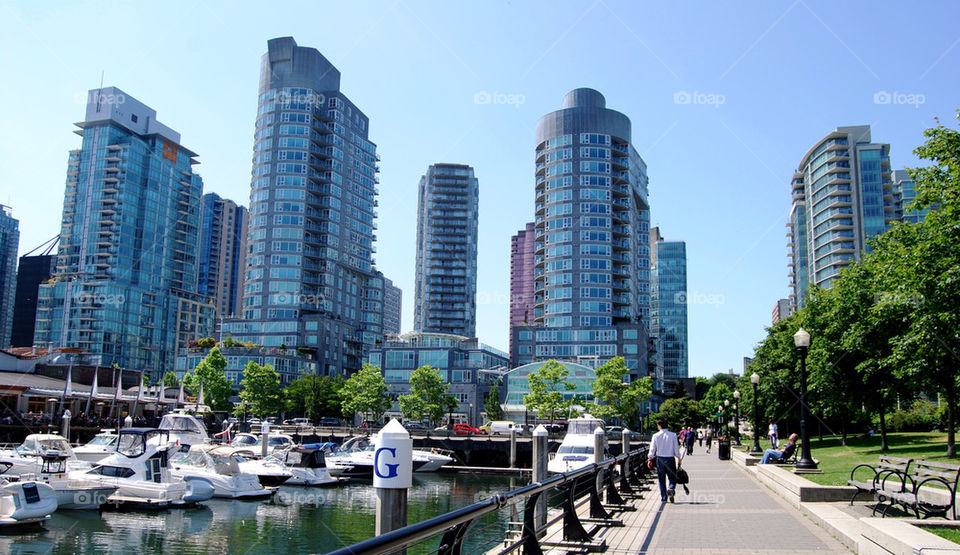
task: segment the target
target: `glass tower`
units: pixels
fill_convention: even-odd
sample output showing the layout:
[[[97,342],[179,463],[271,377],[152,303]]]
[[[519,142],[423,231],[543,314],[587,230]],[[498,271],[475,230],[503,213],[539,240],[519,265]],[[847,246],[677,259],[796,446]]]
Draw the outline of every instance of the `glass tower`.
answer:
[[[475,337],[476,316],[477,245],[478,227],[478,181],[471,166],[456,164],[436,164],[429,167],[419,183],[415,303],[414,308],[414,329],[423,332],[443,333],[469,337]]]
[[[198,287],[200,293],[213,298],[219,316],[233,316],[239,313],[239,307],[242,302],[242,289],[248,220],[247,209],[228,199],[223,199],[215,193],[206,193],[202,199],[202,208]]]
[[[516,326],[534,323],[533,311],[534,305],[534,272],[535,244],[536,232],[534,222],[526,223],[525,229],[520,231],[511,238],[510,271],[510,349],[512,353],[513,330]]]
[[[44,283],[39,288],[35,341],[36,347],[77,347],[98,358],[100,365],[116,364],[148,373],[155,378],[173,366],[176,349],[193,338],[212,335],[214,309],[209,299],[196,293],[202,179],[193,170],[197,155],[180,144],[180,135],[157,121],[155,111],[115,87],[90,90],[84,121],[77,124],[82,140],[81,149],[70,152],[59,246],[53,283]]]
[[[915,182],[907,170],[893,170],[892,176],[894,195],[894,200],[898,209],[897,217],[904,221],[914,223],[919,223],[930,209],[929,207],[921,210],[908,209],[916,196],[915,186]]]
[[[0,259],[0,348],[8,348],[11,344],[11,337],[13,326],[13,318],[17,277],[17,257],[19,242],[19,221],[12,216],[12,208],[0,204]]]
[[[360,368],[364,350],[382,339],[383,277],[374,267],[374,251],[378,161],[375,145],[368,140],[368,118],[340,91],[340,72],[316,49],[298,46],[292,37],[271,39],[261,62],[251,188],[247,262],[242,309],[243,319],[226,322],[223,331],[241,340],[273,348],[299,347],[316,352],[321,374],[348,373]]]
[[[685,242],[660,240],[654,247],[657,251],[654,269],[657,293],[657,306],[656,325],[662,357],[662,372],[664,380],[688,378],[688,312],[686,258]]]

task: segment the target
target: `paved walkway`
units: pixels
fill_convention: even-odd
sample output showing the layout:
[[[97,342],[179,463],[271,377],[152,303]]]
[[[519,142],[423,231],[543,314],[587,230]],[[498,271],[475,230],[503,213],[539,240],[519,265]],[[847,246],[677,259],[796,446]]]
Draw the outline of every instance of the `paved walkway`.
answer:
[[[679,486],[675,504],[661,504],[656,482],[643,499],[635,501],[638,511],[613,514],[615,518],[623,519],[625,527],[599,527],[593,537],[607,542],[606,554],[637,553],[738,553],[850,553],[846,547],[748,475],[732,461],[719,461],[715,446],[712,454],[706,454],[703,448],[695,449],[695,454],[686,458],[683,464],[690,476],[689,496]],[[560,541],[560,530],[552,527],[546,541]],[[557,554],[569,551],[555,549],[548,552]]]

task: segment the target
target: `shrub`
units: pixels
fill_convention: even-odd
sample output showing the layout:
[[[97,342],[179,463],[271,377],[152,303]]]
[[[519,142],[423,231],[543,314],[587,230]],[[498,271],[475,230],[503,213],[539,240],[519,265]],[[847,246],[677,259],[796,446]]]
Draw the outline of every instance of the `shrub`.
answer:
[[[196,343],[198,347],[205,348],[211,348],[215,346],[216,342],[212,337],[205,337],[197,340]]]

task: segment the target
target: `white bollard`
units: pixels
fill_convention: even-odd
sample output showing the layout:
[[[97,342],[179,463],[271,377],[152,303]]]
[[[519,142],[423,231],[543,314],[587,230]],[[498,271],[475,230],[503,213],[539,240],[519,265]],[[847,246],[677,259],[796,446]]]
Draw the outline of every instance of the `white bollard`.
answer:
[[[511,427],[510,434],[510,447],[509,456],[510,468],[516,468],[517,446],[517,431],[515,427]]]
[[[65,409],[62,419],[62,434],[64,438],[66,438],[69,443],[70,431],[71,413],[69,409]]]
[[[407,525],[407,493],[412,484],[412,440],[406,430],[397,419],[393,419],[378,433],[374,448],[374,467],[373,486],[377,494],[375,534],[378,536],[403,527]],[[404,553],[406,550],[398,550],[392,553]]]
[[[268,454],[268,444],[270,428],[270,424],[268,421],[264,420],[261,425],[261,454],[262,458],[266,458]]]

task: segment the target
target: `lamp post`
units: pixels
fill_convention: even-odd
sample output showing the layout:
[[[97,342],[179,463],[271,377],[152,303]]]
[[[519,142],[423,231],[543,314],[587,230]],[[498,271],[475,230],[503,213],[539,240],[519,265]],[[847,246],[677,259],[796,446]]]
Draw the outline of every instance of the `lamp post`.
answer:
[[[725,431],[725,435],[728,436],[730,435],[728,420],[729,420],[725,413],[726,409],[730,406],[729,400],[725,399],[723,405],[724,406],[723,411],[723,424]]]
[[[801,410],[800,428],[801,436],[801,456],[796,465],[796,470],[814,470],[818,468],[811,456],[809,438],[806,427],[806,421],[808,414],[808,410],[806,398],[807,389],[806,362],[807,353],[810,343],[810,334],[801,327],[794,336],[794,340],[795,346],[799,352],[801,363],[801,394],[800,398]]]
[[[759,454],[763,452],[759,444],[759,426],[757,402],[757,391],[759,380],[759,376],[755,371],[750,378],[753,388],[753,434],[754,444],[750,452],[752,454]]]
[[[741,396],[740,392],[738,390],[734,390],[733,395],[735,400],[734,407],[734,418],[735,428],[734,433],[735,443],[736,447],[741,445],[740,439],[739,420],[739,400]]]
[[[717,411],[718,422],[717,433],[718,435],[722,435],[723,429],[722,423],[723,421],[723,406],[718,404]]]

